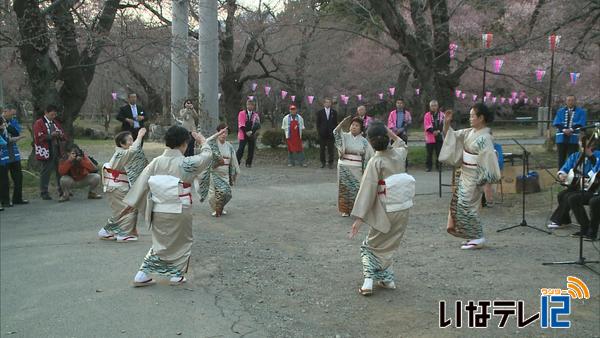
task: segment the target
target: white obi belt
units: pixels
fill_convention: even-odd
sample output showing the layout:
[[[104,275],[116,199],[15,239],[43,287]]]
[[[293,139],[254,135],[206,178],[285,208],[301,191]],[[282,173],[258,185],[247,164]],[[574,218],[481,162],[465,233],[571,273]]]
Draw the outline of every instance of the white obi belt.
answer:
[[[190,207],[192,203],[191,184],[183,182],[177,177],[169,175],[154,175],[149,178],[148,182],[150,189],[154,212],[173,213],[181,213],[184,207],[186,208]]]

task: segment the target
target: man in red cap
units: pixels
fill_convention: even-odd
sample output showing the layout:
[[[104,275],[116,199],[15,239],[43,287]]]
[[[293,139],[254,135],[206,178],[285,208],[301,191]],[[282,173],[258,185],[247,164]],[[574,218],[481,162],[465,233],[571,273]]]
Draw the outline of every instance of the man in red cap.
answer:
[[[289,109],[290,113],[283,118],[282,125],[282,129],[284,130],[288,149],[288,167],[294,166],[297,164],[304,167],[308,166],[304,162],[305,159],[303,150],[302,137],[302,130],[305,128],[303,119],[297,112],[297,107],[294,105],[290,105]]]

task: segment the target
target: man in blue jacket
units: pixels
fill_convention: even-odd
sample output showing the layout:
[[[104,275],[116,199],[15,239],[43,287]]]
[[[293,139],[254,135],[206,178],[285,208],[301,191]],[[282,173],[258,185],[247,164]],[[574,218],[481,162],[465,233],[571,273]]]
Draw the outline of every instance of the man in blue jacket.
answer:
[[[566,182],[570,171],[579,171],[579,167],[580,161],[583,161],[583,172],[575,175],[581,177],[581,175],[589,176],[590,173],[600,160],[600,151],[594,150],[596,145],[596,139],[593,138],[587,143],[587,136],[582,136],[582,143],[586,143],[585,151],[579,151],[571,154],[565,163],[558,172],[558,179],[563,182]],[[557,197],[558,201],[558,205],[550,218],[551,223],[547,226],[552,230],[571,223],[570,212],[571,208],[569,202],[570,197],[581,193],[581,188],[575,181],[575,184],[571,184],[564,190],[559,193]]]
[[[600,196],[599,192],[600,172],[600,159],[592,170],[592,175],[595,175],[595,179],[589,183],[587,190],[570,196],[568,202],[581,228],[578,232],[572,234],[571,236],[576,237],[583,236],[586,241],[593,241],[597,240],[599,226],[600,224]],[[589,205],[590,213],[589,217],[583,205]]]
[[[566,107],[560,108],[557,112],[552,125],[557,128],[556,137],[555,139],[558,152],[558,167],[561,168],[568,156],[577,151],[578,147],[579,131],[575,129],[586,125],[586,113],[583,108],[575,106],[576,100],[575,95],[568,95],[566,98]]]
[[[22,181],[21,160],[19,150],[16,143],[25,136],[20,135],[21,127],[15,117],[16,109],[11,106],[7,106],[2,112],[0,119],[0,136],[6,144],[0,146],[0,202],[3,207],[10,207],[14,204],[28,204],[27,200],[23,199],[22,192]],[[13,190],[12,201],[10,200],[9,191],[9,172],[14,185]]]

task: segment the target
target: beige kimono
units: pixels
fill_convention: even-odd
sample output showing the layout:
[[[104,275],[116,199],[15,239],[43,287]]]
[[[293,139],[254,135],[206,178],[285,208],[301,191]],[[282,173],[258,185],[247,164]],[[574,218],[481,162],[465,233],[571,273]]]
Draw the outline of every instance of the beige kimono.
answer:
[[[394,275],[391,266],[393,261],[392,256],[399,246],[407,225],[409,213],[409,209],[387,213],[378,196],[378,188],[381,181],[392,175],[405,172],[405,163],[408,149],[403,140],[397,140],[389,149],[382,151],[377,151],[367,164],[352,211],[352,216],[360,218],[370,226],[368,235],[361,245],[361,254],[364,278],[369,278],[386,282],[393,281]]]
[[[208,196],[209,203],[213,211],[215,211],[217,216],[221,215],[225,206],[232,199],[232,189],[233,181],[240,173],[240,168],[237,159],[235,150],[231,144],[226,141],[222,144],[219,140],[214,140],[209,143],[213,153],[213,165],[203,173],[199,181],[199,187],[198,192],[202,201]]]
[[[360,181],[366,164],[373,154],[373,149],[365,138],[361,135],[354,136],[349,132],[345,132],[341,131],[342,123],[333,130],[334,135],[335,145],[338,150],[339,157],[338,164],[338,209],[340,213],[350,214],[358,191],[360,186]]]
[[[483,231],[479,211],[483,189],[485,183],[496,183],[501,179],[501,175],[490,129],[486,127],[478,130],[467,128],[456,131],[450,128],[447,133],[440,153],[439,160],[452,166],[461,168],[456,170],[453,180],[454,187],[448,219],[448,228],[450,233],[455,236],[468,239],[476,239],[483,238]]]
[[[205,144],[198,155],[186,157],[177,149],[166,149],[163,154],[153,159],[140,176],[125,198],[125,203],[130,206],[136,207],[146,202],[146,219],[152,232],[152,246],[148,252],[140,268],[142,272],[160,274],[172,277],[180,277],[186,272],[190,256],[193,239],[192,231],[191,184],[196,176],[206,169],[211,162],[212,153],[209,146]],[[184,188],[189,189],[189,194],[180,194],[182,199],[189,198],[189,204],[181,203],[179,212],[162,212],[156,211],[161,205],[153,202],[150,190],[149,180],[156,175],[166,175],[178,177]]]
[[[127,150],[120,147],[115,147],[115,152],[112,157],[107,166],[103,167],[103,182],[108,202],[112,210],[112,214],[109,218],[104,228],[107,232],[123,237],[134,234],[137,221],[137,212],[133,212],[119,217],[122,210],[128,206],[123,201],[130,188],[130,174],[128,169],[136,154],[143,153],[141,150],[141,138],[138,138]]]

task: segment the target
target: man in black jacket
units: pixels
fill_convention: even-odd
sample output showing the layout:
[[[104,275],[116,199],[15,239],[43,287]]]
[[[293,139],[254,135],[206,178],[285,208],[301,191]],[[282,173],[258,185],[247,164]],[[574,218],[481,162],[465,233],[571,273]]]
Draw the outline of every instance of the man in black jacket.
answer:
[[[122,122],[122,131],[128,131],[132,133],[133,139],[136,139],[140,128],[144,127],[144,123],[148,115],[141,106],[137,105],[137,95],[134,93],[130,93],[128,96],[128,104],[120,108],[119,112],[117,116],[117,120]]]
[[[316,126],[319,137],[320,151],[320,160],[322,165],[321,168],[324,168],[326,164],[326,147],[328,152],[327,163],[330,169],[333,169],[334,153],[334,140],[333,131],[337,125],[337,112],[331,108],[331,99],[325,98],[323,105],[325,107],[317,112],[316,121]]]

